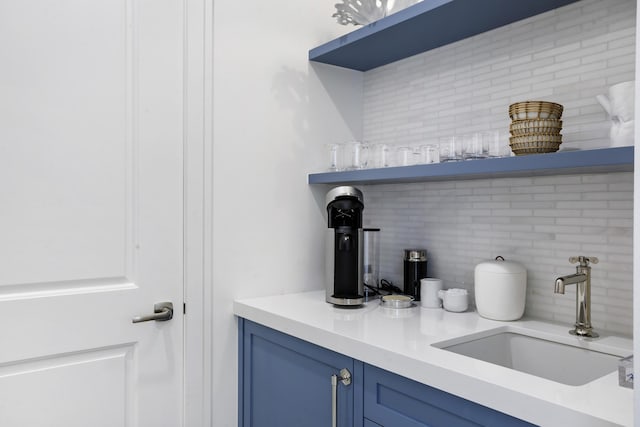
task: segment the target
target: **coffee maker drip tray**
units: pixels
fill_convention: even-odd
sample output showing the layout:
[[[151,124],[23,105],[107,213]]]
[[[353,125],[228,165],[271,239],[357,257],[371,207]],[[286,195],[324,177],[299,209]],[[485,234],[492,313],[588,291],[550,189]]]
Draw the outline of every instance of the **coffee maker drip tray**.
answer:
[[[364,302],[364,297],[360,295],[343,295],[335,294],[327,298],[327,302],[331,303],[337,306],[342,306],[346,307],[351,306],[361,306]]]

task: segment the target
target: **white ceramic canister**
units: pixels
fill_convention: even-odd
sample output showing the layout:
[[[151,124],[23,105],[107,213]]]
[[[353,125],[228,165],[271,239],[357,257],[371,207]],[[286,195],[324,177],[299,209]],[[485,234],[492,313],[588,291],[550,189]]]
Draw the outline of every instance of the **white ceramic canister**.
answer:
[[[526,295],[526,287],[527,277],[526,270],[520,263],[505,260],[499,256],[493,261],[482,262],[475,267],[475,300],[478,313],[483,317],[494,320],[507,321],[517,320],[524,314]]]

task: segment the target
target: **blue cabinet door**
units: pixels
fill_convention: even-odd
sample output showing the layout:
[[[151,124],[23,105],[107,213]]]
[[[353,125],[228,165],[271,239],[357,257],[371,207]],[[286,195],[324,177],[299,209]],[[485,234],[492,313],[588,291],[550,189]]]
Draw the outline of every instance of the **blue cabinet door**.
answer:
[[[411,380],[373,366],[364,364],[364,417],[384,427],[476,427],[480,426],[495,427],[532,427],[532,424],[439,390]]]
[[[326,427],[332,425],[332,405],[333,401],[331,375],[338,375],[341,369],[347,368],[352,376],[352,383],[348,386],[338,383],[337,390],[337,426],[342,427],[475,427],[479,426],[502,427],[531,427],[532,424],[387,371],[358,361],[346,356],[243,319],[239,319],[239,427]]]
[[[332,387],[331,376],[339,373],[341,369],[346,368],[354,375],[354,363],[353,359],[246,320],[240,319],[239,328],[240,337],[239,368],[240,377],[239,388],[239,425],[246,427],[326,427],[332,425]],[[337,392],[337,420],[340,427],[354,427],[354,382],[347,387],[338,381]]]

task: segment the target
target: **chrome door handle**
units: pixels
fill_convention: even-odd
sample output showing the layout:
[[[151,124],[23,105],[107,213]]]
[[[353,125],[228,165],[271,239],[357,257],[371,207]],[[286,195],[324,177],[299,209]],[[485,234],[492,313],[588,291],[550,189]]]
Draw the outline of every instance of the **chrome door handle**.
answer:
[[[332,416],[331,414],[332,422],[332,427],[337,427],[337,404],[338,406],[337,397],[337,391],[338,381],[342,382],[343,385],[347,386],[351,384],[351,374],[348,369],[344,368],[339,371],[339,376],[335,374],[331,375],[332,407]]]
[[[154,314],[143,316],[137,316],[132,319],[132,323],[137,323],[149,321],[167,321],[173,318],[173,304],[170,302],[161,302],[154,305]]]

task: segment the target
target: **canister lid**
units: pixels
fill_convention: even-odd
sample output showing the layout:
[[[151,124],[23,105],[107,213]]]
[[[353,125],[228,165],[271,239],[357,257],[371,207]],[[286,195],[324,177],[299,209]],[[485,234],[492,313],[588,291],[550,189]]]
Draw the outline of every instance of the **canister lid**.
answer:
[[[497,257],[496,260],[490,260],[480,263],[476,265],[476,272],[482,272],[498,274],[521,274],[526,273],[525,267],[518,263],[513,261],[509,261],[505,260],[501,257]]]
[[[424,249],[405,249],[404,252],[404,260],[413,262],[426,261],[427,259],[427,251]]]

